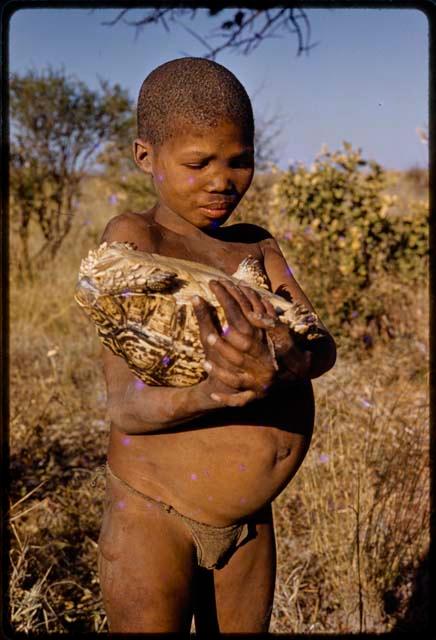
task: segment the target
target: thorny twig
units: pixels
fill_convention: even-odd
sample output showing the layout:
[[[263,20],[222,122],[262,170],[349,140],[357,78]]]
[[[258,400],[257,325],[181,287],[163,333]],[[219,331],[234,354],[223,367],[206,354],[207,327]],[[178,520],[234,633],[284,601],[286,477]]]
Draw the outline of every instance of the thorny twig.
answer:
[[[102,23],[107,26],[113,26],[120,22],[136,27],[135,38],[143,28],[151,24],[162,24],[166,31],[170,31],[167,20],[178,23],[206,48],[205,58],[213,59],[225,49],[233,49],[247,55],[257,48],[261,42],[268,38],[277,37],[277,31],[286,31],[297,36],[297,56],[306,53],[318,43],[310,43],[311,33],[309,18],[303,8],[249,9],[245,8],[236,10],[232,18],[225,21],[208,36],[212,38],[218,37],[224,40],[221,44],[213,47],[194,30],[186,26],[180,18],[184,18],[189,11],[191,21],[199,9],[173,8],[166,7],[146,10],[141,18],[134,20],[125,19],[129,9],[123,9],[111,20]],[[209,16],[215,15],[213,11],[209,10]]]

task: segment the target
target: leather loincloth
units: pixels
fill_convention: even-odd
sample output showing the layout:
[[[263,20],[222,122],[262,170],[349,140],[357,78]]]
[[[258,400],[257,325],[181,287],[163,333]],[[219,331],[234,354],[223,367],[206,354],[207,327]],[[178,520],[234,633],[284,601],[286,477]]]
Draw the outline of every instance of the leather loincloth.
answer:
[[[196,548],[197,559],[198,565],[210,569],[218,569],[225,565],[238,548],[243,544],[257,535],[255,525],[249,521],[223,526],[215,526],[199,522],[183,515],[170,505],[152,498],[135,489],[115,474],[110,467],[106,464],[108,474],[124,486],[131,492],[156,505],[181,520],[189,530]]]

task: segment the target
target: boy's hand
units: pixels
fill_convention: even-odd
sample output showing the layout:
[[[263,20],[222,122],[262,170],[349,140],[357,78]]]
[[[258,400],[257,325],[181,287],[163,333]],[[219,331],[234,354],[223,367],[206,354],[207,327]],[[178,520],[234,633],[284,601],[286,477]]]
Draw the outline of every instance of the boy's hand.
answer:
[[[205,368],[209,375],[203,384],[206,391],[218,406],[242,406],[255,399],[264,397],[277,376],[277,367],[268,346],[265,330],[276,325],[275,313],[273,307],[268,308],[254,291],[248,287],[235,285],[225,280],[215,280],[210,282],[210,287],[224,310],[229,327],[220,335],[215,328],[207,303],[200,298],[194,298],[194,308],[200,328],[200,337],[205,351],[206,359]]]
[[[237,287],[227,281],[223,282],[239,303],[247,320],[255,327],[266,330],[267,335],[273,346],[277,364],[279,364],[280,378],[288,381],[292,381],[306,377],[309,373],[312,359],[311,352],[302,348],[288,327],[280,321],[273,306],[266,298],[262,298],[252,289],[248,286],[241,285]]]

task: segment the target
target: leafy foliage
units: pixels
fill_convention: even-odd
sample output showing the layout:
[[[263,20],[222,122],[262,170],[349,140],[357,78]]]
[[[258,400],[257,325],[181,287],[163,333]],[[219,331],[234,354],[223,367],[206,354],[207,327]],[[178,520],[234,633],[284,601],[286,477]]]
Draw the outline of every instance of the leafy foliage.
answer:
[[[397,199],[386,193],[389,182],[388,174],[378,163],[362,159],[361,150],[354,150],[349,143],[344,143],[342,150],[334,152],[322,151],[310,169],[302,165],[292,167],[280,177],[273,189],[274,195],[273,205],[276,227],[292,263],[298,264],[316,291],[312,292],[314,299],[324,299],[330,326],[343,327],[344,322],[352,323],[358,317],[367,321],[389,315],[377,291],[380,274],[396,272],[412,281],[423,276],[428,248],[428,208],[424,201],[411,203],[409,211],[402,215],[392,215],[392,208]]]
[[[93,161],[99,147],[106,144],[113,138],[119,138],[128,127],[132,106],[127,94],[119,85],[109,86],[108,82],[100,80],[99,91],[94,91],[72,76],[66,76],[63,70],[50,69],[40,72],[31,71],[22,76],[15,74],[11,75],[10,88],[11,157],[10,167],[11,213],[14,229],[18,232],[22,247],[22,269],[30,273],[33,260],[42,257],[54,257],[71,228],[73,204],[80,194],[80,182]],[[43,241],[35,255],[29,254],[29,224],[34,221],[42,233]]]

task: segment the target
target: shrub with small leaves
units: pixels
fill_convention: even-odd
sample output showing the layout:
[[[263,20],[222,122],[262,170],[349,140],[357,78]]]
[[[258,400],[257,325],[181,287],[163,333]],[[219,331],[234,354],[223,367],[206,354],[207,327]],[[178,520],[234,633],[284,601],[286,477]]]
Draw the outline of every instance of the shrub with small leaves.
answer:
[[[425,271],[428,248],[427,227],[428,208],[425,202],[415,201],[406,215],[392,215],[392,207],[397,199],[386,192],[391,180],[389,174],[376,162],[363,159],[360,149],[354,150],[350,144],[345,142],[342,150],[334,152],[323,149],[310,169],[300,164],[285,171],[273,188],[274,232],[278,235],[287,256],[313,288],[310,292],[328,318],[329,326],[338,328],[358,317],[369,320],[386,315],[383,300],[372,297],[370,293],[376,289],[379,274],[396,272],[410,279],[421,277]]]
[[[75,207],[81,194],[81,183],[94,163],[97,150],[114,140],[124,136],[130,125],[132,105],[127,92],[116,84],[112,86],[101,78],[99,90],[93,90],[73,75],[67,75],[63,68],[57,70],[50,67],[39,71],[30,71],[22,75],[14,73],[10,76],[9,88],[10,108],[10,197],[11,231],[19,240],[18,266],[22,274],[31,277],[42,266],[54,258],[71,230]],[[31,250],[34,227],[41,232],[37,249]]]

